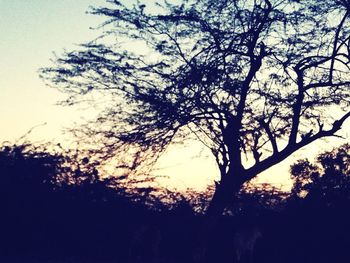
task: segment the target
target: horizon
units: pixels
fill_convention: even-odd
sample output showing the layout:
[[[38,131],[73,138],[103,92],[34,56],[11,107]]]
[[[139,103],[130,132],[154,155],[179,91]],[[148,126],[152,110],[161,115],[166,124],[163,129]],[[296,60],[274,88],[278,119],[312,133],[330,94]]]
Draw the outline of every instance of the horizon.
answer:
[[[102,0],[85,1],[87,0],[77,0],[73,2],[69,0],[53,1],[36,0],[30,1],[12,0],[10,1],[0,1],[0,29],[3,33],[0,43],[0,122],[2,126],[0,133],[0,142],[7,141],[14,142],[35,127],[28,137],[33,142],[58,142],[68,146],[71,144],[69,135],[62,133],[62,129],[81,123],[88,119],[96,113],[93,109],[86,109],[81,106],[65,107],[54,105],[60,100],[64,99],[65,95],[45,85],[38,75],[38,68],[49,66],[54,52],[60,55],[64,49],[70,50],[76,48],[78,44],[88,41],[96,37],[99,31],[90,30],[104,20],[99,17],[85,13],[91,5],[102,5],[106,2]],[[171,148],[161,159],[154,173],[169,176],[170,180],[165,180],[164,184],[169,184],[180,189],[192,188],[201,189],[215,180],[219,174],[213,159],[208,151],[197,143],[193,146]],[[264,172],[258,179],[258,183],[267,182],[286,189],[290,187],[289,166],[298,159],[303,158],[313,159],[319,153],[349,141],[349,136],[346,131],[349,130],[350,124],[348,120],[341,133],[346,139],[326,139],[330,142],[318,141],[305,149],[301,150],[281,163]],[[195,149],[189,151],[190,147]],[[205,177],[203,173],[209,174]]]

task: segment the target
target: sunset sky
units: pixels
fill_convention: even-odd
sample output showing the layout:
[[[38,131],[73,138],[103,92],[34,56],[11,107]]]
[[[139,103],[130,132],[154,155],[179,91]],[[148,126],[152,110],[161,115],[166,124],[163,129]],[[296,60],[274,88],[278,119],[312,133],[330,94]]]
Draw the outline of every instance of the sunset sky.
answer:
[[[90,40],[97,36],[98,32],[88,29],[101,23],[103,18],[85,14],[90,5],[103,5],[104,0],[0,0],[0,126],[0,141],[15,141],[27,132],[33,127],[37,126],[29,136],[31,140],[38,142],[51,141],[60,142],[67,140],[67,136],[62,135],[62,128],[71,126],[75,122],[81,122],[83,118],[88,119],[92,114],[91,110],[78,107],[63,107],[54,105],[58,100],[64,98],[64,94],[58,92],[45,86],[38,76],[38,69],[49,65],[55,51],[58,55],[65,49],[70,50],[76,48],[77,44]],[[213,180],[218,172],[212,159],[205,149],[202,153],[200,145],[192,144],[181,148],[170,149],[162,159],[159,166],[163,168],[156,171],[157,174],[168,175],[173,179],[167,183],[174,184],[181,188],[191,187],[200,188]],[[288,166],[297,158],[303,158],[314,155],[318,152],[348,141],[349,120],[342,134],[347,140],[331,140],[331,143],[319,142],[306,149],[302,150],[280,165],[274,167],[265,173],[259,181],[263,181],[268,177],[269,181],[277,185],[288,185]]]

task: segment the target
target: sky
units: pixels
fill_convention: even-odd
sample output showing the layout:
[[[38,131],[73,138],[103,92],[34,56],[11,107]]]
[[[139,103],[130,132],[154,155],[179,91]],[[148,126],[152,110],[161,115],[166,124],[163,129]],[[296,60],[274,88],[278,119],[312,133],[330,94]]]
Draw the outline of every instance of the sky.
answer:
[[[103,2],[104,1],[72,0],[0,0],[0,95],[0,121],[1,125],[0,140],[13,140],[23,135],[32,127],[45,123],[45,126],[36,128],[33,132],[33,137],[37,140],[57,138],[60,132],[60,127],[78,119],[80,114],[74,109],[58,107],[54,105],[58,100],[64,98],[63,94],[51,89],[47,88],[39,78],[37,72],[39,68],[50,65],[50,60],[53,56],[53,51],[60,53],[65,48],[74,48],[76,44],[92,38],[96,33],[88,28],[98,24],[99,18],[85,14],[90,4]]]
[[[86,13],[90,6],[103,5],[104,0],[0,0],[0,143],[4,141],[15,141],[28,132],[31,128],[36,127],[27,137],[36,142],[54,141],[59,142],[68,141],[68,136],[61,133],[65,127],[69,127],[90,118],[94,111],[85,108],[56,106],[56,103],[65,96],[56,90],[45,86],[38,76],[38,69],[50,65],[54,52],[59,55],[64,49],[71,50],[77,47],[77,44],[90,40],[97,36],[98,32],[90,29],[103,21],[101,17],[97,17]],[[217,178],[218,172],[214,160],[210,157],[210,153],[198,144],[193,143],[179,148],[170,148],[162,158],[156,172],[157,174],[169,176],[170,180],[162,180],[164,184],[174,185],[181,189],[189,187],[200,189]],[[346,126],[345,131],[346,140],[331,140],[330,143],[320,142],[309,148],[300,151],[281,164],[277,165],[260,176],[259,182],[270,182],[278,186],[289,186],[288,167],[298,158],[314,155],[319,152],[348,141],[347,132],[349,125]]]

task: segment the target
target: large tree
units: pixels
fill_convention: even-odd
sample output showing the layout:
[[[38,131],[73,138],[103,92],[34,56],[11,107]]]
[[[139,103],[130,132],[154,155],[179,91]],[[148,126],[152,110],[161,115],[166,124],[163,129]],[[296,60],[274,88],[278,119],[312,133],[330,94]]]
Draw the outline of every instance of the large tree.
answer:
[[[124,4],[116,0],[109,0],[105,7],[92,8],[92,13],[106,17],[105,23],[101,25],[101,37],[84,44],[77,50],[65,53],[55,59],[56,65],[41,70],[41,74],[52,85],[68,94],[67,104],[80,102],[90,94],[97,94],[94,103],[102,102],[104,109],[96,122],[89,125],[90,137],[105,141],[104,151],[122,156],[131,163],[128,168],[133,169],[140,164],[149,165],[171,144],[194,138],[210,149],[216,160],[221,176],[218,182],[208,212],[214,214],[220,213],[244,184],[268,168],[280,162],[299,149],[319,139],[335,135],[349,115],[350,85],[350,0],[187,0],[159,3],[150,7],[138,2],[133,5]]]

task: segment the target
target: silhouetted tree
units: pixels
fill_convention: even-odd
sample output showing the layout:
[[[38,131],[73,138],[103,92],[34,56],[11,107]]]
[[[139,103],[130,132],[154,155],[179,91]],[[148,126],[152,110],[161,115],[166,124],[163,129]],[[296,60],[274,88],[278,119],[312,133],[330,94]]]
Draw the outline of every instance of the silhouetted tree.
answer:
[[[65,53],[55,59],[56,66],[41,69],[41,76],[53,86],[70,95],[64,104],[69,105],[81,102],[82,98],[93,94],[95,103],[102,102],[105,109],[94,123],[87,124],[85,131],[88,137],[104,144],[100,150],[123,160],[120,167],[134,171],[153,163],[169,144],[195,138],[210,149],[216,160],[221,175],[208,211],[212,214],[220,214],[243,184],[270,167],[280,162],[297,150],[321,138],[334,135],[350,115],[348,111],[350,94],[349,53],[349,21],[350,3],[345,0],[306,1],[302,0],[185,0],[172,4],[166,1],[150,8],[140,2],[130,7],[118,1],[110,0],[107,6],[92,9],[92,13],[106,17],[106,21],[101,26],[104,31],[99,38],[82,45],[79,50]]]
[[[185,236],[185,231],[193,227],[194,223],[186,225],[193,216],[192,204],[179,194],[165,191],[161,192],[151,187],[137,187],[137,181],[129,181],[125,178],[103,178],[99,176],[97,161],[93,157],[87,158],[86,152],[78,150],[64,150],[60,147],[48,144],[40,145],[25,143],[14,145],[5,142],[0,149],[0,261],[14,261],[61,260],[74,258],[78,261],[87,258],[90,262],[112,259],[123,262],[128,258],[128,247],[132,241],[132,233],[137,229],[156,225],[162,231],[166,233],[165,239],[172,245],[182,240]],[[147,238],[141,235],[142,242],[147,242]],[[153,244],[143,244],[145,249]],[[170,252],[171,246],[167,245],[166,249]]]
[[[0,230],[1,234],[0,243],[0,257],[17,255],[20,257],[33,251],[33,253],[37,252],[39,240],[43,238],[45,234],[43,230],[46,223],[44,215],[48,212],[48,208],[54,204],[53,192],[56,185],[56,177],[64,160],[63,155],[50,153],[42,149],[45,147],[36,147],[29,143],[24,143],[19,145],[4,144],[0,146],[0,208],[1,212],[0,223]]]
[[[348,223],[350,219],[350,215],[349,211],[350,205],[350,144],[343,145],[318,155],[313,163],[306,159],[297,161],[291,168],[291,175],[294,182],[292,193],[287,210],[289,220],[291,225],[295,226],[295,232],[294,236],[295,240],[300,240],[301,234],[305,237],[299,245],[299,249],[302,247],[308,248],[302,252],[307,258],[304,259],[305,262],[315,261],[322,262],[342,262],[348,257],[346,247],[349,247],[349,232]]]
[[[294,180],[294,185],[292,191],[292,193],[300,198],[304,198],[311,201],[316,205],[327,206],[350,204],[350,144],[345,144],[332,150],[321,154],[316,158],[316,161],[313,165],[308,159],[300,160],[291,167],[291,175]]]

